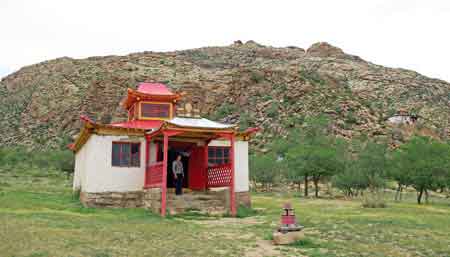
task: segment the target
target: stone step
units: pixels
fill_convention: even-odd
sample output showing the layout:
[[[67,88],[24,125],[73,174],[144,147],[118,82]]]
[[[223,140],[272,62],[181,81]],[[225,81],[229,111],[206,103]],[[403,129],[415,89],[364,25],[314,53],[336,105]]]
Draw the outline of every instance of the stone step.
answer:
[[[205,204],[210,205],[215,205],[220,206],[225,205],[225,201],[223,201],[219,199],[213,199],[206,201],[191,201],[183,199],[171,199],[167,200],[167,202],[168,205],[172,204],[175,205],[188,204],[186,205],[193,204],[201,205]]]
[[[168,208],[187,209],[203,209],[219,207],[224,207],[225,203],[219,200],[212,200],[204,202],[200,201],[169,201],[167,202],[167,206]]]
[[[215,207],[211,207],[209,208],[199,209],[200,214],[201,213],[205,213],[213,215],[222,215],[228,212],[228,208],[219,206]],[[169,213],[171,215],[179,214],[187,211],[194,208],[182,208],[168,207],[167,209],[167,213]]]
[[[195,200],[200,200],[198,201],[205,200],[212,200],[216,199],[218,200],[223,198],[219,195],[213,194],[202,194],[196,193],[198,194],[184,194],[182,195],[168,194],[167,197],[168,200],[176,199]]]

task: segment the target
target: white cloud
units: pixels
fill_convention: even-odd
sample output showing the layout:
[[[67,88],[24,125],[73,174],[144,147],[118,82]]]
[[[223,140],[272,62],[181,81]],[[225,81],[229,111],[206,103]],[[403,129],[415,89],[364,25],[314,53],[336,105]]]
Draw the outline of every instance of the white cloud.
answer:
[[[238,39],[245,41],[251,39],[263,44],[278,46],[296,45],[305,48],[317,41],[327,41],[351,53],[378,64],[412,69],[429,76],[450,80],[450,73],[446,65],[446,60],[450,60],[450,37],[447,32],[450,21],[450,2],[434,0],[424,1],[399,0],[359,1],[355,0],[339,1],[241,1],[234,0],[220,1],[176,1],[172,0],[156,1],[123,1],[87,0],[69,1],[45,0],[39,1],[7,0],[0,3],[0,66],[7,67],[9,71],[34,63],[63,56],[79,58],[96,55],[123,54],[140,51],[165,51],[215,45],[227,45]],[[7,73],[1,69],[0,76]]]

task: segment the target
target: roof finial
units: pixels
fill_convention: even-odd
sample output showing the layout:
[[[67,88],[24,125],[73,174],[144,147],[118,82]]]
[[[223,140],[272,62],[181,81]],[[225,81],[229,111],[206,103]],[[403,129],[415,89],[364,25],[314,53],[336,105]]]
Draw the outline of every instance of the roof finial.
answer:
[[[185,110],[185,116],[187,117],[191,117],[192,115],[192,110],[193,108],[191,103],[186,103],[184,108]]]
[[[185,106],[177,108],[177,116],[180,117],[198,118],[202,118],[200,116],[200,110],[196,108],[195,109],[191,103],[187,103],[183,105]]]

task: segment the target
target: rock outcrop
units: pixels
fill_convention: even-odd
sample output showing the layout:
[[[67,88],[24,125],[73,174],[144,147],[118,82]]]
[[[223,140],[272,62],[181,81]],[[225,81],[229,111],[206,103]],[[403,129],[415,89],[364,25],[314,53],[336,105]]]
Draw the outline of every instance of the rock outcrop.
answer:
[[[167,83],[172,89],[185,92],[185,99],[200,108],[204,115],[227,122],[238,122],[241,127],[260,126],[264,130],[255,139],[261,149],[275,135],[286,135],[291,128],[302,125],[307,117],[320,114],[327,114],[333,122],[332,129],[337,135],[349,138],[363,134],[370,136],[390,139],[395,143],[399,143],[398,128],[393,128],[386,120],[401,109],[420,117],[412,130],[424,131],[435,136],[446,137],[450,110],[450,83],[429,78],[410,70],[388,68],[365,61],[359,57],[347,54],[340,49],[327,43],[316,43],[306,50],[296,47],[277,48],[264,46],[252,41],[244,43],[237,41],[228,47],[211,47],[171,52],[144,52],[121,56],[92,57],[85,59],[60,58],[25,67],[1,80],[0,85],[0,132],[0,145],[24,145],[30,147],[61,147],[71,140],[80,127],[79,115],[85,115],[105,123],[124,120],[127,114],[119,105],[128,87],[134,88],[139,81],[157,81]]]

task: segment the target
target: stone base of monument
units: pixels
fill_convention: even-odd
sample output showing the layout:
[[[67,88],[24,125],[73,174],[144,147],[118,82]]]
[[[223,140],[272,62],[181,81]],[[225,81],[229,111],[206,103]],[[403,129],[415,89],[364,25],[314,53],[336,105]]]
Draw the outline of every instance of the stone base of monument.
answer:
[[[284,245],[293,243],[304,238],[304,232],[302,231],[293,231],[285,233],[282,233],[277,231],[273,233],[273,243],[276,245]]]

